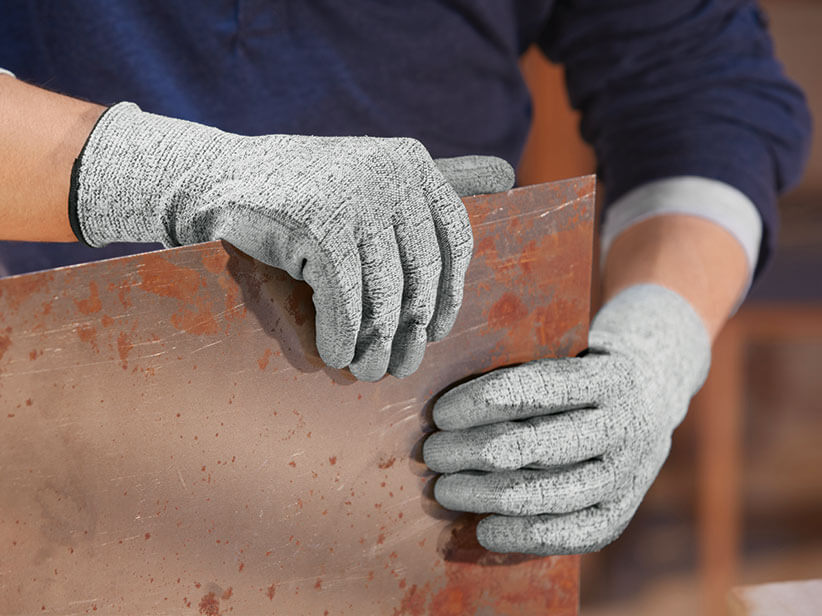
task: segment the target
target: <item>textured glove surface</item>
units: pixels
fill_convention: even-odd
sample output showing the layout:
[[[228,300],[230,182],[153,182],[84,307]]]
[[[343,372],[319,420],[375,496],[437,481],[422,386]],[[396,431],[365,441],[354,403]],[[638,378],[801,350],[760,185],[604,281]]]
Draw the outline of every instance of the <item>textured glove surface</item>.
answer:
[[[494,514],[478,523],[478,542],[491,551],[543,554],[583,553],[598,550],[615,539],[629,522],[668,455],[673,429],[684,419],[690,399],[704,382],[710,361],[710,341],[701,319],[681,296],[657,285],[638,285],[622,291],[602,308],[591,325],[588,354],[578,358],[537,360],[514,368],[500,369],[463,384],[443,395],[434,406],[434,421],[442,431],[429,436],[424,445],[424,460],[432,470],[446,474],[435,483],[435,498],[447,509]]]
[[[224,239],[260,261],[285,270],[313,287],[316,312],[317,347],[324,362],[336,368],[347,366],[361,380],[377,380],[387,371],[401,378],[417,370],[427,341],[443,338],[453,325],[462,299],[462,288],[473,245],[468,216],[451,179],[462,195],[508,190],[513,184],[513,171],[506,161],[492,157],[465,157],[434,162],[422,144],[407,138],[327,137],[280,135],[245,137],[194,123],[143,112],[133,103],[120,103],[107,110],[91,133],[81,156],[76,178],[76,212],[84,241],[98,247],[114,241],[161,242],[167,247]]]

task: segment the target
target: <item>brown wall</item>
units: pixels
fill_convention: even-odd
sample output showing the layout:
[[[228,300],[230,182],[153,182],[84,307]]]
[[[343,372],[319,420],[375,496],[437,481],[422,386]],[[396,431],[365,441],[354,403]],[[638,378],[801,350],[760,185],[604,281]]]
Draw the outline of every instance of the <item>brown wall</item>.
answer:
[[[592,151],[580,138],[578,130],[578,114],[571,109],[565,89],[562,68],[549,63],[542,53],[536,48],[531,48],[522,58],[521,67],[534,101],[534,120],[523,158],[518,169],[518,183],[524,185],[567,178],[592,173],[594,168],[594,159]]]

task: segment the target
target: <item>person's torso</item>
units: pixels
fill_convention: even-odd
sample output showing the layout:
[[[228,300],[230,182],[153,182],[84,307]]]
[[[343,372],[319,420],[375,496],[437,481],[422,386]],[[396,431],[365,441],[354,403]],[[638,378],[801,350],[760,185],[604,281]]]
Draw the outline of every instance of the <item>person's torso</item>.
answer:
[[[517,163],[530,125],[530,99],[517,65],[520,54],[542,32],[554,0],[345,0],[241,0],[212,2],[148,0],[12,0],[3,7],[0,23],[0,65],[15,72],[20,79],[66,94],[106,104],[129,99],[149,111],[213,125],[228,131],[251,135],[271,133],[333,135],[409,136],[421,139],[434,157],[468,154],[495,154]],[[0,243],[0,258],[9,273],[39,269],[88,260],[147,249],[132,245],[95,250],[73,245]],[[22,245],[41,258],[26,260],[18,249]]]

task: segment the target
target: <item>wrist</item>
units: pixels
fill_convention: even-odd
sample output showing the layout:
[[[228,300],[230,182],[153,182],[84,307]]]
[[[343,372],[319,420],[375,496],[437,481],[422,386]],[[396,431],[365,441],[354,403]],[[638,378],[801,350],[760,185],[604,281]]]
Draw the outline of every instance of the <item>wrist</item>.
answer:
[[[737,303],[749,274],[744,253],[736,239],[722,227],[710,221],[698,217],[675,214],[667,214],[653,217],[638,223],[622,232],[614,241],[608,254],[603,275],[603,292],[606,300],[628,287],[641,283],[657,284],[675,292],[687,300],[700,316],[712,338],[719,332]]]
[[[1,239],[21,241],[75,242],[75,238],[68,220],[67,204],[72,163],[82,148],[94,123],[104,108],[97,105],[51,92],[31,85],[5,74],[0,76],[0,199],[4,215]]]
[[[592,322],[589,335],[589,347],[593,350],[628,353],[641,361],[663,381],[675,380],[690,396],[696,393],[704,382],[710,365],[711,345],[709,334],[701,317],[686,299],[676,292],[657,284],[637,284],[624,289],[612,297],[599,311]]]

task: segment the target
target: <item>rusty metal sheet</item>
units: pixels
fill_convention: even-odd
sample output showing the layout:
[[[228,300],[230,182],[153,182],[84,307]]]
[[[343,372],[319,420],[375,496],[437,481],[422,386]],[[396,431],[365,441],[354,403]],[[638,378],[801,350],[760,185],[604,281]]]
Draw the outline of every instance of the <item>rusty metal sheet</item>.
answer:
[[[449,338],[429,346],[421,370],[405,380],[386,377],[378,383],[358,383],[348,372],[325,368],[315,352],[310,289],[220,241],[0,279],[0,613],[7,614],[392,614],[577,614],[579,559],[495,555],[480,548],[473,537],[473,517],[442,510],[431,498],[432,473],[420,461],[420,442],[431,428],[431,399],[455,381],[499,366],[544,356],[574,354],[586,345],[594,184],[589,177],[466,199],[476,239],[475,255],[468,272],[463,309]]]

